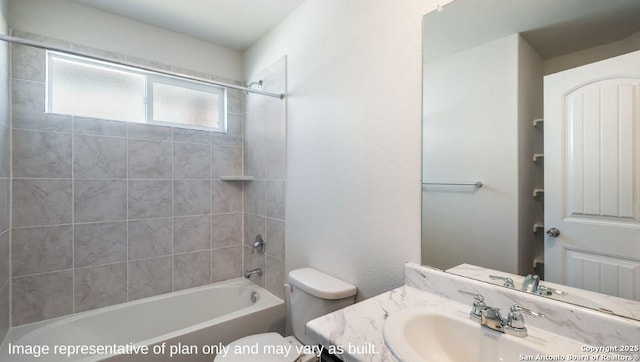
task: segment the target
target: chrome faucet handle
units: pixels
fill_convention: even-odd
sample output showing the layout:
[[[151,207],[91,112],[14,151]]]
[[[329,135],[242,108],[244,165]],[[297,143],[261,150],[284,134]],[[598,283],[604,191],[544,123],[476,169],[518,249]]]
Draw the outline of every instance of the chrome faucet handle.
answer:
[[[470,313],[470,319],[471,319],[481,324],[483,310],[488,309],[484,301],[484,297],[480,294],[466,291],[462,290],[458,290],[459,293],[473,296],[474,300],[472,309]]]
[[[550,288],[544,285],[539,285],[536,291],[536,293],[544,296],[547,296],[555,294],[559,295],[564,296],[568,295],[568,293],[561,290]]]
[[[261,234],[258,234],[255,239],[252,248],[251,253],[254,254],[257,250],[258,254],[262,255],[265,253],[265,249],[266,245],[264,240]]]
[[[530,309],[522,307],[518,304],[514,304],[510,309],[507,319],[507,325],[505,329],[506,333],[520,337],[526,337],[528,334],[523,315],[523,313],[539,318],[545,317],[543,313],[536,312]]]
[[[481,294],[467,291],[462,290],[458,290],[459,293],[469,295],[474,297],[474,301],[484,303],[484,298]]]
[[[515,304],[510,308],[510,312],[519,313],[519,312],[528,314],[528,315],[536,317],[541,318],[545,317],[545,315],[539,312],[534,311],[528,308],[523,307],[517,304]]]
[[[495,280],[501,280],[504,282],[503,286],[506,287],[511,288],[515,288],[514,282],[512,278],[493,275],[489,275],[490,279]]]
[[[484,302],[484,297],[480,294],[466,291],[462,290],[458,290],[459,293],[468,295],[473,296],[474,300],[474,307],[477,305],[482,306],[486,306]]]

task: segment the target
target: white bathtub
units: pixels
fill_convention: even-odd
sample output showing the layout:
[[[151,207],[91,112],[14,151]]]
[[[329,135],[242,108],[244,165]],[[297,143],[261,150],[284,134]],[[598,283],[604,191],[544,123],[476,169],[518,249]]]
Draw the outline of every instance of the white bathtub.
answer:
[[[224,345],[243,336],[270,331],[283,332],[285,309],[283,300],[244,279],[235,279],[206,286],[162,295],[17,327],[11,329],[0,349],[0,361],[96,361],[100,360],[119,361],[160,361],[165,360],[212,361],[215,354],[215,346]],[[98,348],[125,348],[133,345],[137,347],[147,346],[149,354],[112,354],[105,351],[100,355],[88,355],[79,350],[71,358],[61,354],[60,346],[87,346],[89,353]],[[184,353],[170,357],[170,352],[181,346]],[[46,356],[42,351],[45,345],[50,348]],[[255,292],[258,300],[252,303],[251,296]],[[41,357],[35,357],[38,347],[41,351]],[[164,354],[160,353],[164,343]],[[12,354],[9,349],[11,344]]]

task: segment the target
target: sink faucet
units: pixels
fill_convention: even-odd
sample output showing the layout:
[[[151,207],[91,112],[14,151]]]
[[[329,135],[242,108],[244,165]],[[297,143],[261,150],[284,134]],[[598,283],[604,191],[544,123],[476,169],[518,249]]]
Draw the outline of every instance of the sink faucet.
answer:
[[[474,297],[473,307],[470,313],[470,319],[477,322],[483,326],[496,331],[520,337],[526,337],[528,334],[524,320],[523,313],[536,317],[545,317],[541,314],[515,304],[511,307],[507,318],[502,317],[499,308],[489,307],[484,302],[484,297],[480,294],[459,290],[460,293],[471,295]]]
[[[528,292],[540,295],[547,296],[554,294],[563,295],[567,295],[567,293],[563,291],[555,289],[549,288],[541,284],[540,283],[540,279],[538,275],[534,275],[528,274],[525,278],[521,289]]]
[[[252,275],[261,276],[263,275],[263,272],[261,268],[257,268],[250,270],[246,271],[245,276],[246,279],[249,279]]]
[[[536,275],[528,274],[525,278],[522,285],[522,290],[530,293],[534,293],[537,292],[539,285],[540,279],[538,275]]]
[[[556,289],[549,288],[544,285],[540,284],[540,279],[538,275],[528,274],[524,279],[522,285],[520,289],[523,291],[544,296],[549,296],[553,294],[562,295],[567,295],[567,293],[563,291]],[[495,280],[503,280],[503,286],[508,288],[515,289],[515,285],[513,279],[509,277],[498,276],[494,275],[489,275],[489,278]]]

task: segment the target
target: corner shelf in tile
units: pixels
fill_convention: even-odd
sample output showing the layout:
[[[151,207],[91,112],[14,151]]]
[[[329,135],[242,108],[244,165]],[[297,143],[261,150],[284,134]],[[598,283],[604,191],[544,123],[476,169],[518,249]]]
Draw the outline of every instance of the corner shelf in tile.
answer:
[[[220,180],[225,181],[252,181],[254,180],[254,176],[222,176],[221,175]]]

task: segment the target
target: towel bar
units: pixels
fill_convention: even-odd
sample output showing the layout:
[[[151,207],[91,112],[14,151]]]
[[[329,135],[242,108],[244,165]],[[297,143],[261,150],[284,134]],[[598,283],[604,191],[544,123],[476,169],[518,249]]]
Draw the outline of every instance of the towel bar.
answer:
[[[476,188],[482,188],[483,185],[481,181],[475,181],[477,182],[469,183],[458,183],[438,182],[423,182],[422,185],[428,185],[447,186],[473,186]]]

